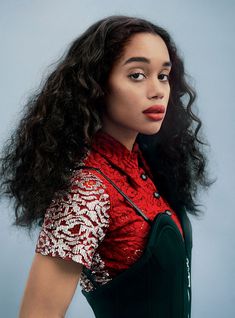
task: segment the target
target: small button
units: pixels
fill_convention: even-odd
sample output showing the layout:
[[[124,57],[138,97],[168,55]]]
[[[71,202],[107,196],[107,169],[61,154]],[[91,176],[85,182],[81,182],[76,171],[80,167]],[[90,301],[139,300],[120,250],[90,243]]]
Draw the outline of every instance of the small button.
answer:
[[[165,210],[165,213],[170,216],[172,215],[171,211],[167,210]]]
[[[160,194],[158,192],[154,192],[153,194],[155,198],[159,199],[160,198]]]
[[[147,175],[143,173],[142,175],[141,173],[141,177],[143,180],[147,180]]]

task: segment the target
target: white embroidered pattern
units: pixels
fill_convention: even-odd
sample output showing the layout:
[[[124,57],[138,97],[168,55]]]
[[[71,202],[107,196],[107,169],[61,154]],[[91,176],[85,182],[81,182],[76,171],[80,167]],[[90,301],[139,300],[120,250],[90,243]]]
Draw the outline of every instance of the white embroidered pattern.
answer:
[[[97,252],[95,252],[91,268],[93,279],[100,285],[106,284],[109,281],[113,279],[109,276],[109,274],[107,270],[105,270],[105,264],[102,260],[99,253]],[[84,272],[82,272],[80,281],[80,285],[83,290],[87,292],[88,292],[94,289],[94,287],[92,283],[89,279]]]
[[[38,238],[35,251],[44,255],[48,255],[74,261],[82,264],[86,267],[92,270],[93,276],[97,282],[102,284],[110,280],[107,270],[104,270],[105,265],[100,256],[96,251],[99,245],[103,241],[107,229],[109,225],[109,216],[108,211],[110,208],[110,203],[109,196],[105,190],[106,188],[100,179],[89,171],[84,169],[75,171],[71,181],[71,187],[66,195],[52,201],[45,214],[43,225]],[[93,289],[93,285],[83,272],[80,281],[80,285],[85,291],[89,291]]]

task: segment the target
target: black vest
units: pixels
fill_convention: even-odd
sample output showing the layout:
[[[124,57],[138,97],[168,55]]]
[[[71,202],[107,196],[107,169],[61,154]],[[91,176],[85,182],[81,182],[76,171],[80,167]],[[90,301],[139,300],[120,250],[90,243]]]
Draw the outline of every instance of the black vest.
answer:
[[[143,212],[135,205],[133,201],[128,197],[98,168],[83,166],[76,169],[82,169],[86,168],[95,170],[102,174],[133,207],[151,226],[146,246],[142,255],[132,266],[116,276],[110,281],[102,285],[98,284],[93,277],[91,270],[84,267],[83,271],[92,282],[95,287],[92,291],[88,292],[82,291],[93,310],[96,318],[184,318],[190,318],[191,314],[191,277],[190,273],[191,265],[192,235],[192,230],[190,221],[184,209],[179,216],[184,236],[184,240],[177,226],[170,216],[171,212],[167,210],[157,215],[153,221],[149,220]]]

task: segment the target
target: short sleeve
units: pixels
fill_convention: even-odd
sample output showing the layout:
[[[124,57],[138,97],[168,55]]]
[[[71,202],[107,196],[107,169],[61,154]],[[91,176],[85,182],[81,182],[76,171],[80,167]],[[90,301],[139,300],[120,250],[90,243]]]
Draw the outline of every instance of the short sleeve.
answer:
[[[77,262],[82,264],[90,269],[92,262],[92,258],[97,248],[104,238],[109,225],[109,219],[110,199],[105,186],[97,176],[86,170],[77,170],[71,180],[71,187],[67,193],[58,199],[53,200],[47,209],[45,214],[44,221],[37,240],[35,252],[39,253],[43,255],[47,255]]]

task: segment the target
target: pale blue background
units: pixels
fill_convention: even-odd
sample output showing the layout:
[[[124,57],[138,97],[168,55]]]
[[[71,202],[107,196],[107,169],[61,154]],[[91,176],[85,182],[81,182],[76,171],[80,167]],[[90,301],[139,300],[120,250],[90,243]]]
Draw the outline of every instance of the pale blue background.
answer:
[[[1,144],[19,117],[19,113],[29,93],[35,89],[47,71],[47,66],[56,60],[64,51],[69,43],[95,21],[107,15],[116,14],[134,15],[148,19],[167,28],[177,43],[184,59],[187,72],[194,78],[193,82],[198,92],[199,113],[204,123],[204,130],[211,145],[210,155],[211,171],[219,179],[209,193],[201,195],[201,201],[204,205],[205,217],[198,219],[191,217],[194,239],[192,273],[193,291],[192,318],[208,318],[235,317],[235,242],[234,238],[235,222],[233,201],[234,197],[234,134],[235,103],[234,72],[235,42],[234,37],[235,27],[235,1],[179,0],[172,1],[160,0],[133,0],[100,1],[24,0],[0,0],[0,64],[1,111],[0,122],[0,140]],[[16,317],[33,256],[37,232],[31,242],[25,232],[10,227],[12,209],[1,203],[0,226],[1,257],[0,270],[0,316],[6,318]],[[78,287],[66,317],[91,318],[95,317]]]

